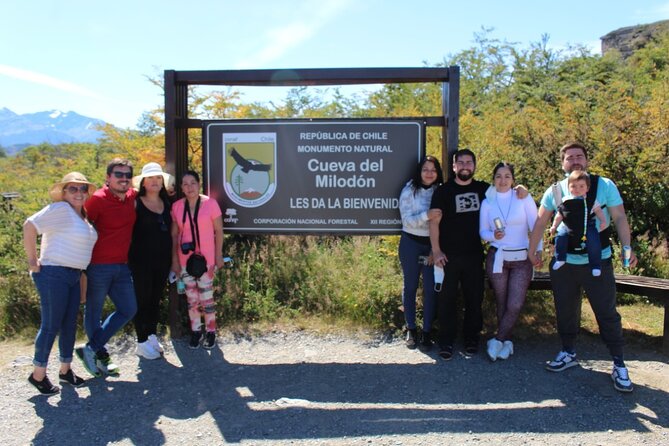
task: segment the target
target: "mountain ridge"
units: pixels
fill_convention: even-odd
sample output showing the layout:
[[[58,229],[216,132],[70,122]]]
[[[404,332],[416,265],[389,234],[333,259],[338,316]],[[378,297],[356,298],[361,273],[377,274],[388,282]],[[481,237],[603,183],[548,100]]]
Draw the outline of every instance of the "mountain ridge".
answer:
[[[22,114],[18,114],[3,106],[0,110],[0,145],[9,156],[17,153],[26,147],[43,143],[57,144],[66,143],[89,142],[96,143],[103,134],[98,128],[106,124],[101,120],[81,115],[73,111],[51,110]]]

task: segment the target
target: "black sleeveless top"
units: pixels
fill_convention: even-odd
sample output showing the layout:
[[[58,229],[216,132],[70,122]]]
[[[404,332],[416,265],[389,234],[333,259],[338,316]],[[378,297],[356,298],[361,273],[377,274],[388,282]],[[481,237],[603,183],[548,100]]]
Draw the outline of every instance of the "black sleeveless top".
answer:
[[[172,220],[170,212],[171,207],[169,202],[164,201],[164,209],[162,214],[153,212],[146,207],[139,196],[136,200],[136,219],[133,230],[132,241],[129,252],[129,263],[131,267],[152,270],[169,269],[172,261],[172,247],[171,228]]]

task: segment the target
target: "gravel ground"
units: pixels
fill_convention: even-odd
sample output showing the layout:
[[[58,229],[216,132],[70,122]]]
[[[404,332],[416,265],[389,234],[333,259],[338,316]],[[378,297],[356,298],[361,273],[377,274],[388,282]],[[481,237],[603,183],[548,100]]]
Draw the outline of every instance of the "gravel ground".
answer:
[[[627,364],[637,389],[630,395],[613,390],[606,350],[598,339],[582,335],[578,349],[582,367],[555,374],[543,370],[544,362],[556,353],[557,340],[551,337],[516,342],[516,354],[508,360],[490,363],[482,352],[471,359],[459,354],[446,363],[433,352],[426,354],[408,350],[401,340],[372,335],[323,335],[300,332],[277,332],[254,338],[224,335],[213,350],[189,350],[185,340],[166,341],[166,358],[149,362],[134,355],[132,339],[118,340],[108,347],[123,371],[119,378],[91,378],[82,389],[64,388],[60,395],[43,397],[25,381],[31,369],[32,346],[13,343],[0,344],[0,394],[2,398],[0,445],[48,444],[87,445],[209,445],[234,443],[258,445],[424,445],[455,444],[500,445],[542,444],[581,445],[669,445],[669,364],[666,355],[636,346],[629,347]],[[57,378],[57,361],[54,354],[48,374]],[[83,367],[76,361],[73,367],[84,377]]]

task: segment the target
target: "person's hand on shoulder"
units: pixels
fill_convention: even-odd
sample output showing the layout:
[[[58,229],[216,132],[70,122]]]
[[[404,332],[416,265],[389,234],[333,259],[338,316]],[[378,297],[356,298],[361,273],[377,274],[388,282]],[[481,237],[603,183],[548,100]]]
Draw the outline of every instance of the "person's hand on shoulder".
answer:
[[[529,196],[529,190],[523,185],[518,185],[514,187],[514,191],[515,191],[517,196],[519,199],[523,199]]]

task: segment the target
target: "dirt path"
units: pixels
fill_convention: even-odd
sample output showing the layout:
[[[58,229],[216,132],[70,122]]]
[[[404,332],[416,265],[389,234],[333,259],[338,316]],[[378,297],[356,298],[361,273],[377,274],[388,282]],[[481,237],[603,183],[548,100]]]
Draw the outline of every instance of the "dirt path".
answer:
[[[222,338],[214,351],[190,350],[183,341],[168,342],[165,360],[139,360],[127,339],[109,347],[123,369],[120,378],[92,379],[81,389],[65,388],[60,396],[39,397],[29,383],[31,345],[0,344],[0,394],[2,398],[0,445],[40,444],[207,445],[230,443],[273,445],[437,445],[442,444],[513,445],[527,444],[606,445],[669,445],[669,366],[666,355],[631,345],[627,363],[637,389],[630,395],[614,391],[609,374],[610,361],[600,340],[583,336],[578,347],[582,366],[555,375],[543,370],[544,361],[555,354],[556,339],[546,338],[517,343],[515,355],[507,361],[491,363],[481,354],[470,359],[458,354],[447,363],[435,355],[406,350],[401,341],[337,335],[317,335],[300,333],[275,333],[252,339]],[[56,359],[54,355],[49,376],[56,376]],[[74,368],[85,374],[79,362]]]

